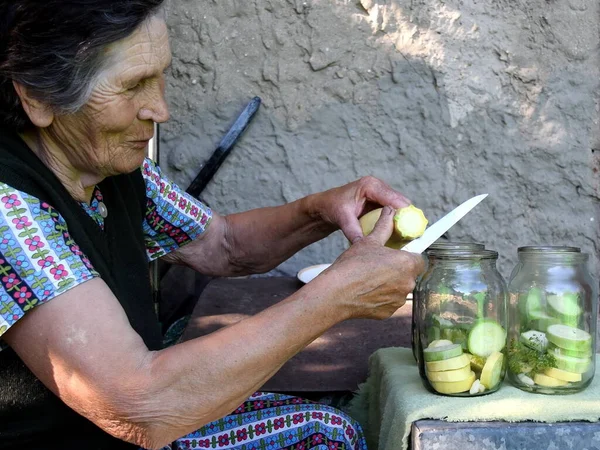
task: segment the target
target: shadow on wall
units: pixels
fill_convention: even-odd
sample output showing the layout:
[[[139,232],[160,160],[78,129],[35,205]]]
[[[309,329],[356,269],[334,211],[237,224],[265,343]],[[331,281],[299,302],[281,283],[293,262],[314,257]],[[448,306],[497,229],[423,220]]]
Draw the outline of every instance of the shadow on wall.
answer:
[[[552,18],[559,14],[567,24],[581,13],[565,14],[561,5],[543,2],[484,2],[457,5],[429,0],[347,1],[258,0],[254,2],[212,2],[195,11],[183,5],[171,16],[174,62],[170,86],[175,124],[164,133],[170,167],[180,184],[188,183],[247,99],[256,94],[263,98],[262,112],[208,188],[205,197],[217,211],[225,213],[291,201],[309,193],[336,186],[368,174],[378,176],[406,194],[434,220],[467,197],[489,191],[491,197],[451,231],[450,239],[478,240],[500,251],[502,273],[510,273],[519,244],[574,243],[594,252],[598,232],[589,224],[597,194],[591,183],[589,141],[595,105],[591,93],[598,83],[587,80],[586,59],[565,49]],[[330,261],[345,248],[345,239],[339,234],[304,251],[279,268],[279,273],[292,274],[305,265]]]

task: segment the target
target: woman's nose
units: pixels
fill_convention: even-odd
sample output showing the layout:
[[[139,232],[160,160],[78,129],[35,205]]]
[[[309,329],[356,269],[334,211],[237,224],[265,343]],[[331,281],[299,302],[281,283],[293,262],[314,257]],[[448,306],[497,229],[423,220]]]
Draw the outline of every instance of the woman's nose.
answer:
[[[157,123],[163,123],[169,120],[170,115],[164,92],[164,79],[163,79],[153,87],[142,107],[140,109],[138,114],[139,120],[150,120]]]

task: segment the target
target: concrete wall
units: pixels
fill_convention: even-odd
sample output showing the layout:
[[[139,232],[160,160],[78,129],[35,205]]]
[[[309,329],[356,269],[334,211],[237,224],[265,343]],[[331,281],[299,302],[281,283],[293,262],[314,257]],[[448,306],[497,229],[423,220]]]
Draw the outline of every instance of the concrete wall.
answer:
[[[595,176],[600,150],[598,111],[600,5],[594,0],[214,0],[178,0],[170,4],[168,17],[174,61],[167,88],[173,119],[162,128],[161,161],[164,171],[186,187],[248,101],[257,94],[264,102],[253,123],[202,196],[217,212],[226,213],[286,202],[372,174],[383,179],[412,199],[432,221],[474,194],[488,192],[491,196],[449,233],[450,239],[479,241],[500,252],[500,270],[507,277],[515,262],[517,246],[531,244],[573,244],[592,254],[592,270],[598,266],[598,180]],[[339,233],[314,245],[280,266],[278,273],[292,274],[305,265],[332,261],[347,245]]]

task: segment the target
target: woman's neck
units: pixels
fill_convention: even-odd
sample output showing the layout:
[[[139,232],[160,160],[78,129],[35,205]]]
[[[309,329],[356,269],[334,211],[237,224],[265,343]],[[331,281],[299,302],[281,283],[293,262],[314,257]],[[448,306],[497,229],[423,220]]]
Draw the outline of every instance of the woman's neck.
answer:
[[[75,200],[88,203],[90,202],[95,186],[102,181],[103,177],[96,174],[85,173],[79,170],[71,164],[65,152],[48,137],[41,132],[35,130],[22,133],[21,137],[27,145],[56,176]]]

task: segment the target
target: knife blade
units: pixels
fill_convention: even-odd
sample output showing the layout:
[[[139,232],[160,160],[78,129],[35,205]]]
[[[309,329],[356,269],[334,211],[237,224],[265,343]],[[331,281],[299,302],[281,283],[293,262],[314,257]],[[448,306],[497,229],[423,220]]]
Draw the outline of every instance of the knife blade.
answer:
[[[477,205],[489,195],[487,194],[483,194],[474,197],[464,202],[426,229],[422,236],[410,242],[401,249],[404,251],[420,254],[424,251]]]

